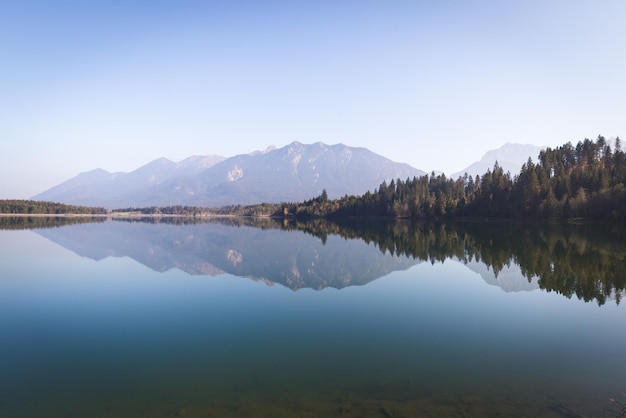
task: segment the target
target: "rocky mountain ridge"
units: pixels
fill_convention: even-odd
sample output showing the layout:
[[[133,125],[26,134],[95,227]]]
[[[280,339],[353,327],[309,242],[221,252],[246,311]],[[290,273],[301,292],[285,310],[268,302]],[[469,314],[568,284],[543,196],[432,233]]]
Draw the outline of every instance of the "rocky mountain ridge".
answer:
[[[227,158],[215,155],[192,156],[177,163],[166,158],[159,158],[128,173],[112,173],[100,168],[83,173],[35,196],[33,200],[53,201],[69,204],[114,208],[183,205],[216,207],[225,205],[288,202],[302,201],[317,196],[325,189],[331,199],[347,195],[359,195],[375,189],[384,181],[410,178],[427,174],[407,164],[394,162],[365,148],[350,147],[342,144],[330,145],[319,142],[312,144],[293,143],[281,148],[272,147]],[[472,176],[481,175],[493,167],[496,162],[513,176],[529,158],[536,160],[539,152],[546,147],[507,143],[501,148],[489,151],[478,161],[449,177],[456,178],[467,173]]]
[[[301,201],[317,196],[326,188],[329,197],[336,198],[344,195],[362,194],[377,187],[384,181],[400,178],[419,176],[425,173],[406,164],[397,163],[363,148],[350,147],[342,144],[328,145],[320,142],[310,145],[294,142],[287,146],[239,155],[229,158],[215,156],[203,157],[191,157],[178,163],[163,158],[155,160],[129,173],[111,173],[98,169],[83,173],[34,197],[32,199],[110,208],[182,205],[205,206],[221,206],[233,204],[253,204],[265,202]]]

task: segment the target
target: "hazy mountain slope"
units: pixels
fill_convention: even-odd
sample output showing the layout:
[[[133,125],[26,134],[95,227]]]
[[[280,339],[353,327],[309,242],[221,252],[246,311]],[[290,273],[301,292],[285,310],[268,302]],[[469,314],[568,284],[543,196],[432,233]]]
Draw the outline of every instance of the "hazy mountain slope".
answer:
[[[467,173],[471,176],[482,175],[488,170],[492,170],[496,161],[505,172],[510,172],[512,176],[518,174],[523,164],[526,163],[529,157],[536,161],[540,151],[546,148],[527,144],[521,144],[508,143],[497,149],[491,150],[484,154],[480,161],[476,161],[464,169],[451,175],[451,177],[455,179]]]
[[[209,164],[199,169],[199,157],[192,157],[179,163],[174,163],[166,159],[156,160],[128,174],[120,173],[109,180],[91,182],[85,181],[78,182],[74,178],[33,198],[37,200],[51,200],[66,203],[103,206],[108,208],[178,205],[219,206],[230,204],[249,204],[265,202],[300,201],[317,196],[326,188],[329,197],[334,198],[349,194],[362,194],[377,187],[384,181],[423,175],[425,173],[406,164],[396,163],[364,148],[354,148],[341,144],[329,146],[320,142],[308,145],[295,142],[285,147],[240,155]],[[183,165],[193,166],[182,169]]]
[[[235,156],[214,166],[192,179],[187,178],[173,179],[161,189],[160,200],[167,196],[176,196],[178,201],[184,201],[196,205],[220,205],[240,203],[244,204],[264,202],[299,201],[319,195],[323,189],[327,190],[329,197],[334,198],[349,194],[362,194],[377,187],[385,180],[418,176],[425,173],[404,164],[395,163],[364,148],[353,148],[342,144],[330,146],[322,143],[307,145],[295,142],[288,146],[261,154]],[[170,190],[161,190],[168,186]]]
[[[33,197],[33,200],[62,202],[71,201],[75,204],[82,204],[81,202],[91,199],[94,187],[101,191],[108,189],[109,185],[115,183],[118,178],[125,175],[125,173],[111,173],[105,170],[99,168],[90,171],[81,173],[75,177],[49,189]]]
[[[224,160],[224,157],[213,155],[209,156],[192,156],[178,163],[173,162],[165,158],[159,158],[129,173],[110,173],[101,169],[96,169],[88,172],[82,173],[71,179],[41,193],[33,197],[34,200],[41,200],[61,202],[70,202],[74,204],[109,207],[108,202],[120,201],[121,196],[132,195],[159,184],[173,177],[194,175],[205,170],[209,167]]]

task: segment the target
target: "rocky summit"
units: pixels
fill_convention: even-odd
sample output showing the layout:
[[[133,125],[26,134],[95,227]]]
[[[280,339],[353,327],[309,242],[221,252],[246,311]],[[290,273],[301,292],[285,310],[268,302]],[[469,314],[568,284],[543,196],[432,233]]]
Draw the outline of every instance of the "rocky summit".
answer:
[[[270,147],[264,150],[227,158],[216,156],[194,156],[177,163],[164,158],[157,159],[129,173],[112,173],[99,169],[83,173],[33,197],[32,199],[109,208],[185,205],[213,207],[236,204],[248,204],[302,201],[317,196],[325,189],[331,199],[347,195],[358,195],[375,189],[385,180],[412,178],[426,173],[406,164],[394,162],[365,148],[350,147],[342,144],[330,145],[319,142],[312,144],[293,143],[281,148]]]

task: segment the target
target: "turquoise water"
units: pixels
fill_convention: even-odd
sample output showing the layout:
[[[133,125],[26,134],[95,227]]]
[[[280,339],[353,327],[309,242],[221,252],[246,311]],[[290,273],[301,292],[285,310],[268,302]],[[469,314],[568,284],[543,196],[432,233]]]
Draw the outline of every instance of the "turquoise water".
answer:
[[[626,310],[610,298],[604,305],[543,290],[511,264],[496,277],[490,269],[475,260],[469,264],[453,257],[439,262],[381,252],[374,243],[328,235],[324,241],[299,231],[210,224],[184,225],[108,222],[38,230],[0,231],[0,417],[40,417],[367,416],[378,417],[423,416],[615,416],[626,399]],[[506,283],[528,284],[512,290]]]

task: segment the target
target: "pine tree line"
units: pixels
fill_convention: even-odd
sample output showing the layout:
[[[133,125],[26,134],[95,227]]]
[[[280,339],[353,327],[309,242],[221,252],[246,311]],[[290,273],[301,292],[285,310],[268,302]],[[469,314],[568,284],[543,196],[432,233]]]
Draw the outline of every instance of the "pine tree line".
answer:
[[[98,208],[57,203],[53,202],[26,200],[0,200],[0,213],[9,214],[56,215],[65,214],[86,214],[90,215],[101,214],[106,214],[107,210],[103,208]]]
[[[620,138],[616,138],[614,148],[600,135],[595,142],[587,139],[574,146],[569,143],[554,149],[548,148],[540,152],[536,163],[530,158],[513,177],[496,163],[493,168],[481,176],[465,176],[454,179],[435,173],[403,180],[399,179],[384,182],[377,188],[360,196],[345,196],[339,199],[330,200],[325,190],[318,197],[299,203],[266,203],[246,206],[236,205],[219,208],[204,208],[189,206],[178,206],[120,209],[116,211],[158,215],[199,216],[222,215],[259,217],[268,216],[303,219],[320,218],[401,218],[424,219],[457,218],[540,219],[581,219],[622,221],[626,220],[626,154],[622,151]],[[22,200],[0,200],[0,213],[31,214],[104,214],[106,209]]]
[[[569,143],[554,149],[548,148],[539,154],[537,164],[529,159],[514,178],[497,164],[482,176],[471,177],[467,175],[454,179],[433,173],[412,179],[385,181],[375,190],[360,196],[348,196],[330,201],[324,193],[319,197],[299,204],[283,205],[279,213],[301,218],[322,217],[373,217],[396,218],[495,218],[518,219],[562,219],[581,218],[597,220],[626,220],[626,155],[621,149],[621,143],[618,137],[614,148],[600,135],[596,141],[586,139],[575,146]]]

